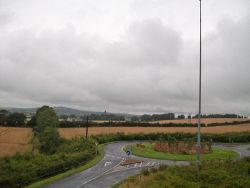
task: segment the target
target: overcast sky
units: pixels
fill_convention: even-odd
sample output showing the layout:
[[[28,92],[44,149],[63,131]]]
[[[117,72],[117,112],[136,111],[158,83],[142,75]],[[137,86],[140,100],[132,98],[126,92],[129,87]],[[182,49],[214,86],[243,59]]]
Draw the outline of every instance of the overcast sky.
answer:
[[[39,0],[0,0],[0,107],[37,107],[45,104],[55,106],[66,106],[86,110],[134,113],[138,114],[147,113],[184,112],[197,113],[198,109],[199,32],[199,0],[193,0]],[[250,0],[203,0],[203,37],[202,109],[202,113],[233,113],[250,114]]]

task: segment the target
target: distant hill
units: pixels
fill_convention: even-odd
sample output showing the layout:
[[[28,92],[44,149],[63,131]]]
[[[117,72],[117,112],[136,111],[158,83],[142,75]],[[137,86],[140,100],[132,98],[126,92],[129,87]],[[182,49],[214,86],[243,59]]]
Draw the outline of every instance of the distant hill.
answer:
[[[12,113],[17,112],[21,113],[34,114],[36,112],[37,108],[2,108],[0,109],[4,109]]]
[[[69,115],[73,114],[79,116],[85,115],[88,114],[104,114],[105,112],[89,111],[80,110],[72,108],[66,107],[53,107],[57,114],[60,115]],[[1,109],[5,109],[12,113],[15,112],[30,114],[35,114],[37,110],[37,108],[0,108]],[[134,115],[123,113],[114,113],[106,112],[106,113],[117,115],[128,117],[130,117]]]
[[[85,111],[71,108],[65,107],[53,107],[57,114],[64,115],[68,115],[72,114],[80,116],[80,115],[89,114],[101,114],[105,112],[88,111]]]

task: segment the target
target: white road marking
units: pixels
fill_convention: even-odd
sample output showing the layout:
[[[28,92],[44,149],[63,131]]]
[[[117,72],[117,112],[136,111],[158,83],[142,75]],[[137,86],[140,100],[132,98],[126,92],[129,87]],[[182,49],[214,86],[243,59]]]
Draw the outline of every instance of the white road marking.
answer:
[[[105,161],[104,167],[105,167],[111,164],[111,161],[107,161],[106,163]]]
[[[135,163],[134,166],[135,168],[137,165],[137,163]]]
[[[151,166],[154,166],[155,162],[152,162]]]
[[[140,164],[140,168],[142,165],[142,161]]]
[[[149,166],[150,162],[149,162],[144,166]]]
[[[76,188],[79,188],[84,185],[98,178],[112,170],[119,166],[124,160],[121,160],[118,164],[111,168],[96,176],[95,177],[81,183],[80,185],[76,186]]]

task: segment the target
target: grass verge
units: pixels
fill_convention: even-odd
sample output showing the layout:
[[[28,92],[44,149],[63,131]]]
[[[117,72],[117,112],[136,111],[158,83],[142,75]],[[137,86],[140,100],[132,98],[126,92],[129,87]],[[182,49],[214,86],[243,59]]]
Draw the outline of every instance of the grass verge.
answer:
[[[193,163],[188,166],[163,166],[158,168],[144,169],[140,175],[132,176],[113,186],[112,188],[174,188],[199,188],[197,187],[210,188],[216,187],[221,188],[230,187],[245,188],[250,187],[250,175],[248,170],[250,167],[250,157],[235,161],[231,160],[217,161],[207,161],[203,162],[202,167],[198,174],[197,170],[197,166]]]
[[[74,174],[85,170],[93,166],[99,162],[99,161],[103,159],[104,153],[104,144],[100,144],[98,147],[98,149],[99,155],[84,165],[82,166],[77,167],[57,175],[41,180],[34,183],[30,185],[26,186],[26,188],[39,188],[46,185],[54,182],[60,179],[70,176]]]
[[[153,145],[154,144],[148,143],[145,144],[145,148],[136,147],[135,145],[132,145],[132,151],[133,155],[141,156],[142,157],[158,159],[167,160],[186,161],[195,161],[196,159],[196,154],[175,154],[160,152],[154,150]],[[213,152],[208,154],[202,154],[201,157],[202,160],[210,160],[227,159],[231,159],[240,155],[236,152],[230,150],[226,150],[217,148],[213,148]],[[129,147],[124,147],[125,152],[128,148]]]

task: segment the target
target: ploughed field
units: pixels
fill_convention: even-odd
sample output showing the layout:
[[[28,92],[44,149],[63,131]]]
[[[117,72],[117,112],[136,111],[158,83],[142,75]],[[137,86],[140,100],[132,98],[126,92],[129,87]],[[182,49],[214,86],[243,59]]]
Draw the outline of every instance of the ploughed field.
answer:
[[[189,133],[194,133],[198,130],[197,129],[196,127],[89,127],[88,131],[89,135],[108,134],[122,132],[126,134],[133,133],[146,133],[144,134],[151,133],[163,132],[168,133],[182,132]],[[202,127],[201,130],[202,133],[215,133],[220,134],[218,133],[237,132],[242,132],[249,131],[250,133],[250,124],[243,124],[239,125],[218,126],[214,127]],[[60,128],[59,131],[60,135],[65,138],[72,138],[78,136],[85,136],[85,128]]]
[[[29,145],[29,142],[32,137],[32,129],[30,128],[22,128],[4,127],[0,127],[0,157],[3,156],[9,156],[13,155],[17,153],[22,153],[29,150],[32,147],[30,143]]]

